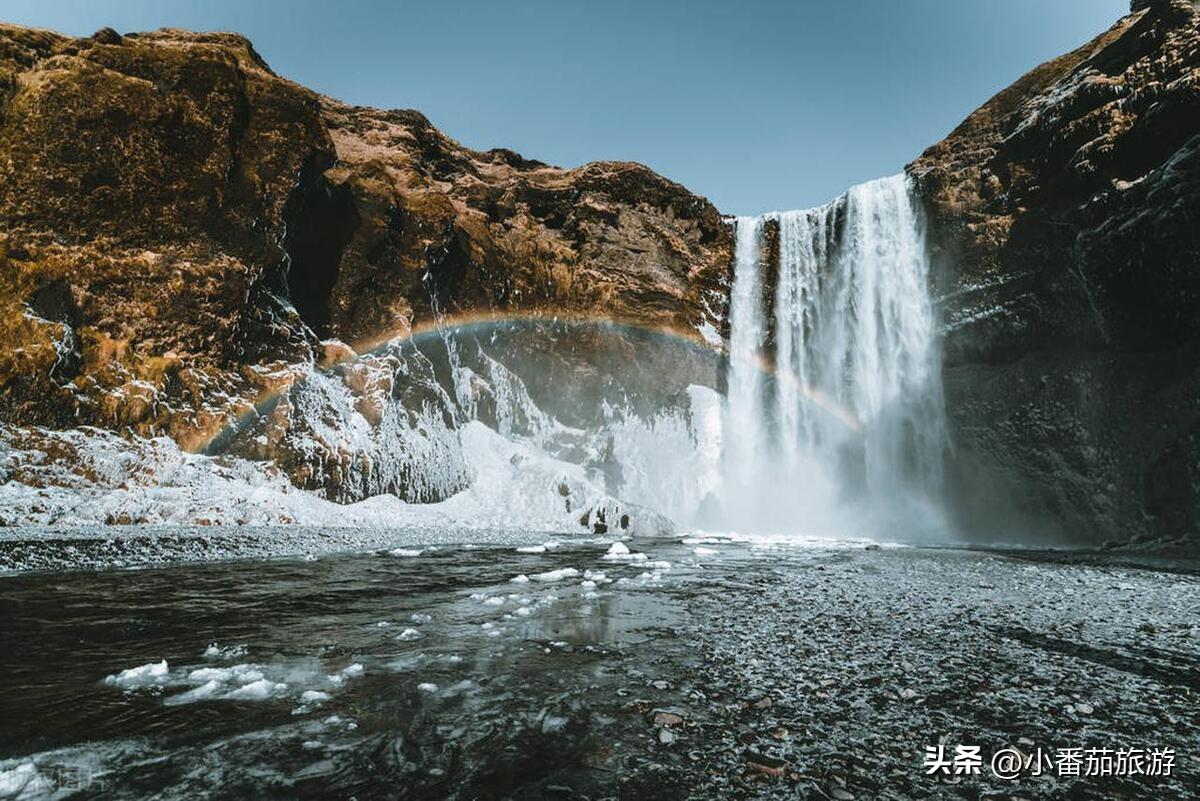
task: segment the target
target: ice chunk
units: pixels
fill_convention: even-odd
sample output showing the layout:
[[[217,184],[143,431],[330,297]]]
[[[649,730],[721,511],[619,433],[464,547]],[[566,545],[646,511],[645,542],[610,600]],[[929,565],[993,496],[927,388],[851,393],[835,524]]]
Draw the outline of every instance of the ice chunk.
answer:
[[[231,700],[244,700],[251,701],[264,700],[286,691],[287,685],[283,683],[278,683],[264,678],[238,688],[222,697]]]
[[[398,637],[399,640],[404,641],[411,641],[419,639],[423,636],[417,629],[410,627],[404,630]]]
[[[106,684],[124,689],[133,689],[161,685],[168,674],[168,664],[166,660],[153,663],[149,663],[138,667],[126,669],[115,675],[108,675],[105,680]]]
[[[579,571],[574,568],[563,568],[533,575],[533,579],[540,582],[554,582],[579,575]]]
[[[210,643],[203,653],[203,657],[211,659],[230,659],[245,656],[247,652],[247,645],[241,644],[232,646],[222,647],[215,643]]]
[[[520,574],[509,581],[516,583],[526,583],[530,580],[529,577],[524,574]]]
[[[38,772],[36,765],[32,762],[23,762],[7,770],[0,770],[0,798],[6,799],[15,798],[29,798],[50,797],[42,794],[54,792],[54,785]]]
[[[438,684],[428,682],[424,682],[417,685],[417,689],[423,692],[434,693],[438,691]]]
[[[426,613],[413,613],[410,618],[414,623],[421,624],[429,624],[432,620],[432,616]]]
[[[606,553],[601,558],[604,560],[616,562],[641,562],[647,559],[647,555],[643,553],[631,552],[622,542],[614,542]]]
[[[300,698],[301,703],[314,706],[328,701],[331,697],[329,693],[315,690],[308,690],[303,692]]]
[[[388,552],[391,556],[400,557],[417,557],[422,555],[425,551],[425,549],[413,549],[397,548],[391,550]]]

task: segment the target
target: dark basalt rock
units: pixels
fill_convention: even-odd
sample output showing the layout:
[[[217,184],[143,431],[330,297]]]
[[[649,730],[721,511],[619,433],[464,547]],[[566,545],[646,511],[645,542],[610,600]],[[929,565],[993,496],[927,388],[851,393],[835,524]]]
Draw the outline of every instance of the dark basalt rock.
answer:
[[[985,536],[1005,539],[1025,528],[1087,543],[1195,536],[1200,520],[1200,157],[1200,33],[1193,3],[1158,1],[1133,3],[1133,12],[1089,44],[1030,72],[984,105],[947,137],[908,166],[922,189],[931,223],[946,336],[946,392],[956,450],[955,495],[986,500],[959,504],[961,523]]]

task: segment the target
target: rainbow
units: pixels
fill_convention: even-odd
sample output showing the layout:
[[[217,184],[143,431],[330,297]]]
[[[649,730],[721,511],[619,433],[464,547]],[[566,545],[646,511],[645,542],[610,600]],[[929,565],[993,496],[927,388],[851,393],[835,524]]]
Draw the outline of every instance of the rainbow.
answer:
[[[698,350],[717,358],[728,357],[725,348],[707,341],[697,330],[664,323],[651,323],[641,320],[573,311],[526,310],[522,311],[475,311],[425,320],[412,324],[405,322],[391,329],[348,345],[349,353],[325,366],[330,367],[349,362],[388,346],[407,343],[415,345],[432,338],[508,329],[518,326],[547,324],[590,327],[617,332],[629,332],[660,338],[664,341]],[[801,394],[853,432],[858,433],[864,428],[858,418],[819,389],[806,384],[793,372],[781,369],[771,360],[760,354],[755,361],[761,373],[780,379],[793,380],[799,385]],[[269,410],[289,387],[283,387],[264,391],[252,401],[253,409],[237,416],[206,441],[199,451],[210,453],[242,429],[251,417]]]

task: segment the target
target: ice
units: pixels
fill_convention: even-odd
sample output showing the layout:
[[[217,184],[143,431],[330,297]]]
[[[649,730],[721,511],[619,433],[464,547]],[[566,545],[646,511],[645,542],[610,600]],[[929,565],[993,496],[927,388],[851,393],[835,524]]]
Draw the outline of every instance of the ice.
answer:
[[[621,542],[614,542],[606,553],[601,558],[604,560],[616,562],[640,562],[648,560],[646,554],[637,552],[632,552]]]
[[[105,680],[106,684],[124,689],[135,689],[153,686],[161,686],[168,675],[168,663],[164,660],[124,670],[117,674],[107,676]]]
[[[306,690],[301,694],[300,699],[301,703],[309,705],[317,705],[329,700],[331,697],[329,693],[315,690]]]
[[[561,545],[560,541],[552,540],[537,545],[521,546],[516,548],[516,551],[522,553],[539,554],[559,548]]]
[[[54,787],[49,780],[38,772],[36,765],[32,762],[23,762],[10,769],[0,771],[0,799],[29,799],[45,797],[52,797]]]
[[[629,518],[628,531],[652,535],[670,533],[671,522],[654,511],[618,501],[589,479],[585,467],[553,458],[532,443],[508,440],[478,421],[471,421],[455,434],[470,476],[468,487],[438,503],[409,503],[382,490],[383,473],[350,477],[366,492],[383,492],[353,503],[340,504],[293,486],[274,465],[228,456],[214,457],[184,452],[168,438],[126,438],[94,428],[57,431],[26,429],[0,429],[0,450],[6,463],[21,465],[21,472],[0,485],[0,523],[78,529],[119,520],[159,526],[228,525],[332,527],[338,536],[306,537],[298,527],[270,542],[240,541],[227,547],[270,554],[310,554],[359,548],[381,538],[363,530],[399,528],[455,530],[460,540],[463,529],[493,536],[500,531],[527,536],[528,532],[585,532],[579,517],[602,509],[609,519]],[[431,468],[424,465],[413,474],[432,484],[446,484],[434,473],[452,476],[457,468],[439,461]],[[351,451],[373,452],[390,471],[401,463],[378,449],[378,440],[352,442]],[[332,443],[367,434],[356,420],[350,433],[327,432]],[[427,549],[407,545],[390,551],[395,556],[412,557]],[[356,531],[353,541],[339,541],[350,528]],[[170,560],[171,554],[159,553],[156,561]],[[437,448],[442,448],[444,436],[439,433]]]
[[[559,581],[566,578],[570,578],[579,575],[579,570],[568,567],[536,574],[531,577],[534,580],[546,583]]]
[[[339,674],[347,678],[354,678],[361,677],[364,673],[364,666],[360,663],[354,663],[344,668]]]
[[[409,627],[405,629],[398,635],[397,639],[404,641],[413,641],[419,639],[423,636],[416,628]]]
[[[285,693],[289,685],[265,677],[263,667],[255,664],[238,664],[227,667],[204,667],[191,670],[181,679],[172,682],[172,686],[192,685],[192,689],[166,698],[163,702],[168,705],[180,705],[206,700],[263,700]]]
[[[530,580],[528,576],[524,574],[520,574],[510,580],[511,582],[516,583],[526,583]]]
[[[557,733],[565,729],[569,721],[568,718],[558,716],[546,715],[542,720],[541,730],[543,734]]]
[[[246,684],[263,679],[263,674],[257,666],[248,664],[242,664],[226,668],[201,668],[191,671],[187,676],[187,681],[193,684],[202,684],[213,681],[221,683],[229,683]]]
[[[210,643],[203,653],[203,657],[211,659],[233,659],[245,656],[248,651],[247,646],[243,644],[223,647],[216,643]]]
[[[229,688],[218,680],[212,679],[192,689],[169,697],[164,700],[165,705],[180,705],[218,697]]]
[[[264,700],[287,691],[287,684],[274,682],[264,678],[238,688],[223,696],[227,700]]]
[[[417,685],[417,690],[428,693],[436,693],[438,690],[438,685],[430,682],[422,682]]]
[[[527,606],[522,606],[515,610],[514,614],[524,617],[528,617],[533,611]]]
[[[692,552],[697,556],[710,556],[719,554],[719,551],[715,549],[706,547],[695,547]]]
[[[429,624],[432,620],[432,615],[425,613],[414,613],[409,617],[414,623],[421,624]]]
[[[585,580],[580,583],[581,587],[585,589],[593,589],[597,586],[595,581],[589,580]]]
[[[483,601],[484,605],[491,606],[501,606],[505,603],[505,599],[500,596],[496,596],[487,598]]]

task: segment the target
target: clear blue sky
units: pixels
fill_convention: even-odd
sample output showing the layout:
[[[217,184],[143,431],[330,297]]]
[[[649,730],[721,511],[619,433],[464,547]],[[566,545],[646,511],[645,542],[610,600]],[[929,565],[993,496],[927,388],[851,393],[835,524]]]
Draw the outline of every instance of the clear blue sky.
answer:
[[[85,36],[105,24],[123,32],[168,26],[244,32],[277,72],[324,93],[358,104],[419,109],[445,132],[472,148],[508,147],[532,158],[567,166],[603,159],[638,160],[707,197],[729,214],[819,205],[857,182],[896,172],[981,103],[1034,65],[1081,45],[1129,10],[1127,0],[779,0],[527,0],[363,0],[194,0],[4,0],[0,19]]]

